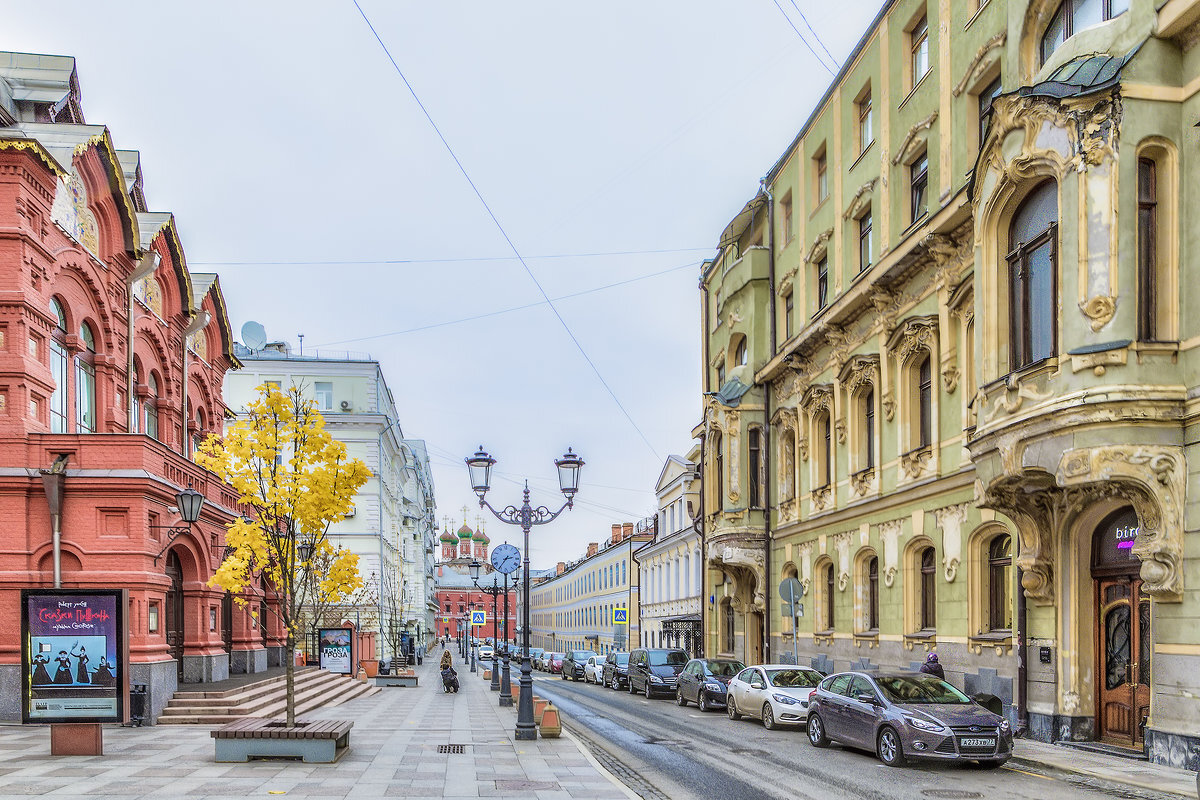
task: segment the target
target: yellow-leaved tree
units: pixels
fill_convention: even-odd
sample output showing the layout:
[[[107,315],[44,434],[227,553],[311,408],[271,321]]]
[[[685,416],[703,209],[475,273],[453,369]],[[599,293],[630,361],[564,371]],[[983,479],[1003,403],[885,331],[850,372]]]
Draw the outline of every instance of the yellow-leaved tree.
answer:
[[[305,398],[300,386],[284,390],[265,383],[242,415],[228,427],[223,437],[211,436],[200,446],[194,460],[226,480],[237,493],[241,504],[254,510],[254,519],[242,516],[228,528],[226,542],[231,550],[208,583],[229,591],[236,598],[265,576],[276,593],[279,614],[286,631],[286,725],[295,726],[294,673],[296,637],[301,632],[306,610],[336,605],[361,592],[365,584],[358,570],[358,555],[331,544],[327,536],[331,523],[345,517],[359,488],[367,482],[371,472],[361,460],[348,458],[345,446],[331,437],[313,401]]]

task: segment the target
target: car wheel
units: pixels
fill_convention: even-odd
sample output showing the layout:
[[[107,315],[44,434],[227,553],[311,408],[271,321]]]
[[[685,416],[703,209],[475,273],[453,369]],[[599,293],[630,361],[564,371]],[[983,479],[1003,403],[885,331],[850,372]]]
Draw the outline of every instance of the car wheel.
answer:
[[[897,767],[903,766],[905,761],[900,738],[893,728],[885,726],[879,733],[877,741],[877,755],[885,765]]]
[[[627,687],[628,691],[631,695],[636,693],[635,687],[631,678],[627,678]]]
[[[735,721],[741,719],[741,714],[737,711],[735,703],[732,695],[729,695],[727,699],[727,714],[730,719]]]
[[[814,747],[823,748],[828,747],[830,742],[826,735],[822,720],[818,714],[810,714],[806,726],[808,738],[810,742]]]
[[[775,730],[777,726],[773,715],[773,711],[769,702],[763,704],[762,721],[763,725],[766,730]]]
[[[703,713],[709,711],[709,706],[707,702],[705,691],[702,689],[698,691],[697,704],[699,711]]]
[[[677,687],[676,694],[676,700],[677,704],[681,707],[687,707],[687,701],[684,697],[682,687]]]
[[[644,685],[644,695],[646,699],[651,699],[651,690],[649,680]]]

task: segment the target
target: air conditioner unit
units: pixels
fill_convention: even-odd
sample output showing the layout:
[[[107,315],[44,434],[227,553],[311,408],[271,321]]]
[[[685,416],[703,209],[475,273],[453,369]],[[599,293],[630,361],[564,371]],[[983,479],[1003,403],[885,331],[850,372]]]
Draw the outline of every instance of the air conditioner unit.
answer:
[[[340,407],[341,411],[346,412],[351,411],[353,407],[351,402],[347,400],[340,401]]]
[[[345,518],[351,518],[355,517],[356,513],[356,508],[352,505],[349,510],[344,514]]]

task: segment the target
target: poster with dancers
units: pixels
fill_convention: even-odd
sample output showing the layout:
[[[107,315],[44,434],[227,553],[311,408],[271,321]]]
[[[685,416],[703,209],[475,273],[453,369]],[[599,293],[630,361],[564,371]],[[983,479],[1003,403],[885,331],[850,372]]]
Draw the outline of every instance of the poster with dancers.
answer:
[[[22,633],[24,673],[23,722],[124,722],[126,674],[126,648],[123,614],[127,604],[125,590],[48,590],[22,589]]]

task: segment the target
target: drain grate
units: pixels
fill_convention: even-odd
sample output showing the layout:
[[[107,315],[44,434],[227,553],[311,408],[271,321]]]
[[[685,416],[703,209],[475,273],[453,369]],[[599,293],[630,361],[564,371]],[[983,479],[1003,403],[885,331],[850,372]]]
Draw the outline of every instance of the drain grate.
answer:
[[[973,798],[983,798],[982,793],[967,790],[945,789],[926,789],[921,792],[925,797],[940,798],[947,800],[967,800]]]
[[[437,753],[442,754],[464,754],[466,745],[460,744],[442,744],[437,746]]]

